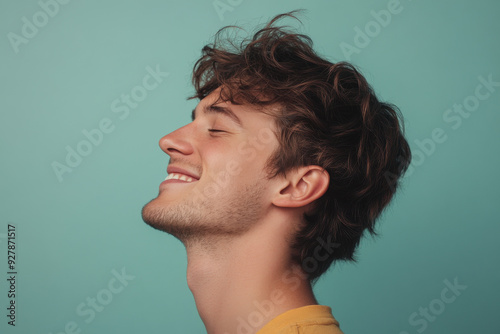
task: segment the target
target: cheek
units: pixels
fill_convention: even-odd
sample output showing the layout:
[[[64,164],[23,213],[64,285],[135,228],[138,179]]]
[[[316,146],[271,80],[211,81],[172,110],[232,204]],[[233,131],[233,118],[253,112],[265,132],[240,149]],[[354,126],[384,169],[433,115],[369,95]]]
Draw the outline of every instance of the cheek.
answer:
[[[219,140],[215,140],[204,143],[200,148],[201,158],[204,164],[203,170],[210,174],[212,178],[216,176],[232,179],[237,182],[241,182],[250,181],[263,178],[267,175],[264,169],[269,157],[274,151],[275,143],[267,143],[255,142],[246,138],[243,140],[240,138],[222,138]]]
[[[242,174],[242,166],[245,165],[238,160],[238,155],[235,149],[225,144],[215,142],[211,142],[204,146],[201,151],[200,149],[201,155],[203,173],[207,175],[213,182],[214,178],[219,183],[224,183],[230,182],[232,178],[236,177]]]

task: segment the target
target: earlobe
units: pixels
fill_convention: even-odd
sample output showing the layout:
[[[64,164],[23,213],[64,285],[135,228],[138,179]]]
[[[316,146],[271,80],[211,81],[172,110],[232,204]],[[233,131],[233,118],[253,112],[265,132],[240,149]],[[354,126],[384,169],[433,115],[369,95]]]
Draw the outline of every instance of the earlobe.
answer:
[[[290,171],[284,179],[281,188],[273,200],[273,204],[280,207],[303,207],[311,203],[322,196],[328,188],[330,180],[328,172],[321,167],[313,165],[309,166],[300,167],[293,171]]]

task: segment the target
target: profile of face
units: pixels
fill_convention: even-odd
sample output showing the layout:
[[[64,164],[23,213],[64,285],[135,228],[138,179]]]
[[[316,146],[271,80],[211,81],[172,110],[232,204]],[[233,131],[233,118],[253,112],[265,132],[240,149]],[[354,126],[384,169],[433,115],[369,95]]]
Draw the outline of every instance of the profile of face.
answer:
[[[236,105],[219,99],[220,87],[200,101],[193,113],[193,121],[161,138],[159,144],[161,148],[170,157],[167,179],[160,184],[158,196],[144,206],[142,212],[143,220],[153,227],[171,234],[183,241],[210,235],[226,236],[243,234],[257,224],[268,212],[272,204],[273,188],[273,179],[268,178],[267,161],[278,147],[273,117],[249,105]]]

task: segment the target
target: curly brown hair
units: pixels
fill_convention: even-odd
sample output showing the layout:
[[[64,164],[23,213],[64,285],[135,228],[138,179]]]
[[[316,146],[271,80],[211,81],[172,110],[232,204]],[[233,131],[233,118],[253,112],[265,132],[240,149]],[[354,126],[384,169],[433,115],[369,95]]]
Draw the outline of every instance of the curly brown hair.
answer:
[[[296,18],[294,11],[276,16],[263,28],[258,31],[250,38],[243,39],[239,45],[232,38],[222,38],[223,33],[235,26],[224,27],[216,34],[214,42],[203,47],[201,57],[194,66],[193,81],[196,93],[192,98],[202,99],[220,87],[220,98],[235,104],[249,103],[259,108],[276,104],[281,107],[279,112],[274,114],[278,130],[279,148],[269,161],[271,176],[283,175],[297,167],[311,165],[321,166],[329,173],[330,183],[326,193],[316,201],[312,210],[304,214],[303,224],[294,238],[292,245],[294,260],[301,265],[311,281],[318,278],[337,260],[356,261],[354,253],[366,229],[373,235],[377,235],[374,226],[376,220],[391,200],[400,184],[399,179],[406,172],[411,160],[411,150],[405,138],[401,113],[396,106],[378,100],[373,90],[361,73],[351,64],[344,62],[333,63],[320,57],[313,49],[311,37],[291,31],[289,27],[275,26],[275,22],[285,17]],[[318,240],[329,240],[337,246],[326,258],[315,259]],[[316,260],[314,267],[304,265],[309,258]]]

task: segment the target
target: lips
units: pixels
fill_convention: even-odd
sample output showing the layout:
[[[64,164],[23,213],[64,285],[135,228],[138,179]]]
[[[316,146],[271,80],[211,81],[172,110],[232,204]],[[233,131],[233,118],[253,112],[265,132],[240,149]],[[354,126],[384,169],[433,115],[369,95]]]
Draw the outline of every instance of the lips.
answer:
[[[169,166],[167,169],[168,174],[169,174],[165,180],[178,180],[186,182],[191,182],[199,180],[199,176],[187,170],[174,166]]]

